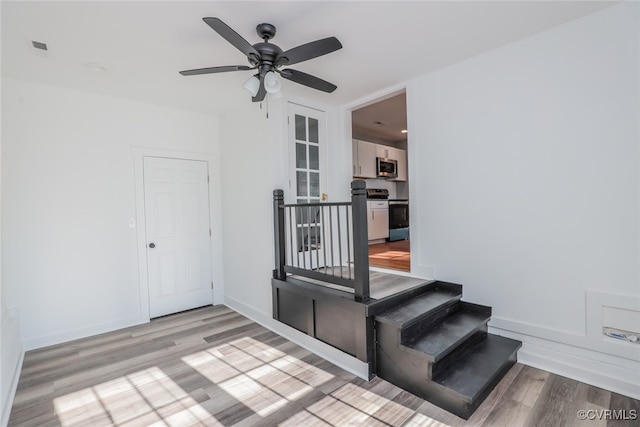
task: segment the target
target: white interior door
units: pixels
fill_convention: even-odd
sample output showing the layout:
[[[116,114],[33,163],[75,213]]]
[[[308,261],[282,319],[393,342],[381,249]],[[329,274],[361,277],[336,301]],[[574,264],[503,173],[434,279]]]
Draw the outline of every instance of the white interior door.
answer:
[[[290,190],[286,196],[290,203],[318,203],[326,200],[325,187],[326,176],[325,169],[326,131],[325,112],[289,103],[288,108],[290,167]],[[323,243],[323,220],[320,208],[316,207],[299,208],[294,214],[296,236],[293,237],[297,252],[297,260],[293,262],[306,268],[320,268],[325,266]]]
[[[212,304],[211,253],[209,213],[208,170],[206,162],[202,161],[149,157],[144,157],[144,190],[150,317],[156,317],[206,305]]]

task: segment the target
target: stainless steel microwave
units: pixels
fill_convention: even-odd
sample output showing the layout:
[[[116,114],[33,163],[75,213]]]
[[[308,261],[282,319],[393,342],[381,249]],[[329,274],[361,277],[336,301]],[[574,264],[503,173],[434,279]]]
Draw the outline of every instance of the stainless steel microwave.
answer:
[[[377,157],[376,160],[376,176],[380,178],[396,178],[398,175],[397,164],[397,160],[387,158]]]

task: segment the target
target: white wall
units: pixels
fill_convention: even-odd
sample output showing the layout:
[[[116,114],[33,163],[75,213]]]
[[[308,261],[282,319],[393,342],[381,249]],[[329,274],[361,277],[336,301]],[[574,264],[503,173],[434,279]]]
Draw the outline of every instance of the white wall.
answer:
[[[183,151],[217,155],[219,130],[216,117],[3,78],[3,153],[2,157],[3,237],[3,280],[8,299],[14,301],[20,316],[21,335],[26,350],[146,321],[142,314],[138,270],[136,229],[128,226],[129,218],[136,218],[133,147]]]
[[[419,241],[411,249],[414,272],[464,284],[464,299],[493,306],[495,330],[525,340],[521,360],[537,348],[551,348],[557,342],[570,345],[559,350],[559,358],[605,361],[597,375],[616,377],[594,381],[605,386],[615,386],[638,397],[639,346],[603,339],[601,325],[589,326],[603,306],[587,310],[587,292],[600,291],[612,296],[617,309],[640,310],[639,243],[639,17],[638,4],[628,2],[414,80],[408,86],[410,174],[412,209],[412,237]],[[549,354],[530,362],[567,374],[569,366],[559,367]],[[572,376],[589,381],[588,368]]]
[[[2,279],[2,252],[0,247],[0,425],[4,426],[7,424],[11,406],[17,385],[19,376],[20,369],[22,364],[23,350],[19,335],[19,325],[17,317],[17,310],[11,308],[13,302],[6,300],[5,283]],[[1,186],[2,178],[2,139],[0,134],[0,242],[2,239],[2,199]],[[2,114],[0,114],[0,129],[2,129]]]

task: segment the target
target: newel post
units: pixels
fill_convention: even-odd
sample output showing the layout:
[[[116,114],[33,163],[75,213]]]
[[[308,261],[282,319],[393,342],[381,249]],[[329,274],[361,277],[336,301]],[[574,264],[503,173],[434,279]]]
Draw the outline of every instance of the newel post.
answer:
[[[353,235],[354,247],[354,281],[355,301],[366,301],[370,299],[369,278],[368,243],[367,203],[366,184],[364,180],[355,180],[351,182],[352,196]]]
[[[285,230],[284,197],[284,193],[282,189],[276,189],[273,193],[274,223],[275,267],[273,274],[273,278],[281,280],[286,280],[285,265],[285,256],[286,252],[285,243]]]

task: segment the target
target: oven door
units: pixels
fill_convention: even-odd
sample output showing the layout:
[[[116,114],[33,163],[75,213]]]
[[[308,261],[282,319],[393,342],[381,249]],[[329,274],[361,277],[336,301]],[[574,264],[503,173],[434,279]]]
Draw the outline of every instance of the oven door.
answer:
[[[384,178],[397,178],[397,160],[390,159],[378,157],[376,159],[376,163],[377,177]]]
[[[409,207],[408,202],[389,202],[389,229],[395,229],[409,227]]]

